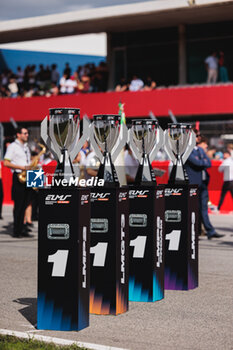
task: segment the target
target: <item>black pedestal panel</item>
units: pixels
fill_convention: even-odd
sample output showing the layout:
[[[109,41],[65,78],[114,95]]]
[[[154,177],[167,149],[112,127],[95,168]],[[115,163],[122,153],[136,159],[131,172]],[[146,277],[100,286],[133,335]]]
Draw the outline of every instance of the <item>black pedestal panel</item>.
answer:
[[[129,301],[153,302],[164,298],[164,186],[150,187],[138,187],[130,187],[129,194],[130,211],[129,220],[129,234],[130,238],[129,257]]]
[[[182,290],[195,289],[198,285],[198,196],[197,187],[194,185],[183,185],[171,186],[167,185],[165,189],[165,289]]]
[[[89,272],[90,268],[89,255],[90,244],[89,240],[90,210],[90,191],[86,189],[41,189],[39,195],[39,230],[38,253],[38,293],[37,316],[37,329],[59,330],[66,331],[79,330],[89,326]]]
[[[128,188],[107,188],[102,188],[91,189],[91,220],[90,225],[91,239],[90,260],[91,271],[90,294],[90,312],[92,313],[105,315],[109,314],[116,315],[128,311]]]

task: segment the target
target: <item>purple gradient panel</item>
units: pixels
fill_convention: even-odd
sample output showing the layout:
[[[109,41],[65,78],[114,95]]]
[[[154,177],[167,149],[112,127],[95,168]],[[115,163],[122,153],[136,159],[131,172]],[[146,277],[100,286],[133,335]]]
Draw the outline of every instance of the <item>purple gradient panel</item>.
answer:
[[[188,289],[193,289],[197,287],[198,287],[198,278],[194,273],[192,270],[191,266],[190,265],[189,263],[188,268]]]
[[[168,290],[187,290],[187,284],[179,278],[178,280],[176,273],[171,273],[169,268],[165,268],[165,273],[164,288]]]

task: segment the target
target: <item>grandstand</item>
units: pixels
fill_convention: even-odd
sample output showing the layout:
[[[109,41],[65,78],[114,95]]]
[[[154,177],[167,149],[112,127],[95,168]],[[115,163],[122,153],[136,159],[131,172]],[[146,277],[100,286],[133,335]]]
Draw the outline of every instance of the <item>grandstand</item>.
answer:
[[[233,86],[230,82],[226,84],[206,85],[206,74],[204,60],[211,50],[224,51],[230,81],[233,81],[233,53],[232,49],[233,39],[233,1],[207,0],[158,0],[138,3],[85,10],[74,12],[0,22],[0,43],[14,42],[80,34],[107,32],[107,59],[109,70],[108,88],[111,92],[119,79],[124,76],[129,80],[135,72],[139,77],[144,78],[151,75],[157,84],[157,90],[150,91],[117,93],[113,92],[95,94],[81,95],[58,96],[49,98],[43,97],[30,98],[26,100],[0,100],[1,116],[1,121],[8,124],[10,116],[20,122],[34,122],[37,126],[50,107],[61,105],[79,106],[83,114],[90,115],[101,112],[117,112],[117,107],[119,100],[125,101],[126,117],[146,117],[151,110],[161,122],[168,121],[170,108],[179,120],[227,120],[232,119],[233,108],[232,97]],[[233,133],[229,127],[228,132]]]

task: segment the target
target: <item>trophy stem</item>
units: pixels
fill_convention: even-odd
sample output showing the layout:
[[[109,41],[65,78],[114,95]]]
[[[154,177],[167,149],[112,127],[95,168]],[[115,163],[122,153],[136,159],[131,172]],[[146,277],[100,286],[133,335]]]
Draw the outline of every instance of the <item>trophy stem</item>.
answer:
[[[173,166],[169,179],[168,183],[171,184],[184,184],[189,183],[189,181],[185,168],[184,169],[182,158],[180,154],[177,154],[176,158],[176,162]]]
[[[62,156],[62,160],[60,161],[58,161],[58,163],[57,167],[55,171],[55,175],[57,180],[61,180],[65,179],[68,180],[72,177],[74,178],[75,175],[72,163],[67,153],[67,149],[66,148],[62,148],[61,152]],[[57,181],[57,183],[59,183],[58,187],[62,186],[61,182]]]
[[[109,152],[105,151],[104,150],[103,156],[104,154],[104,158],[102,163],[99,168],[97,176],[100,179],[104,179],[104,182],[105,186],[114,186],[118,187],[119,186],[119,182],[117,174],[114,166],[112,162],[111,155]]]
[[[152,167],[150,163],[149,156],[147,153],[143,152],[141,162],[138,169],[135,179],[135,184],[137,185],[156,186],[156,180],[154,172]]]

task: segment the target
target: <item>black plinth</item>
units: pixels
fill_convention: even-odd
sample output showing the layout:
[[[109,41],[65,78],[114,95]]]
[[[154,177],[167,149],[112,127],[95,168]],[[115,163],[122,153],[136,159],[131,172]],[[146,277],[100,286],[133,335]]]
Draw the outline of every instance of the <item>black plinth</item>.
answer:
[[[90,295],[90,312],[92,313],[105,315],[110,314],[116,315],[128,311],[128,188],[114,188],[112,187],[91,189],[91,220],[90,224],[91,238],[91,272]]]
[[[129,254],[129,300],[133,301],[152,302],[160,300],[164,297],[164,212],[164,186],[155,186],[153,187],[139,186],[130,187],[129,194],[130,211],[129,220],[130,245]]]
[[[89,325],[89,254],[90,244],[89,240],[90,208],[90,191],[86,189],[41,189],[39,193],[39,229],[38,252],[38,293],[37,316],[37,328],[40,329],[70,331],[83,329]]]
[[[198,285],[198,195],[197,186],[193,185],[167,185],[165,189],[165,289],[180,290],[186,290],[196,288]]]

